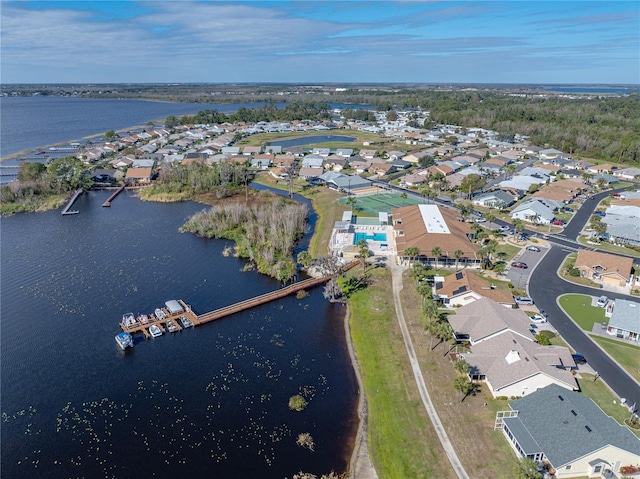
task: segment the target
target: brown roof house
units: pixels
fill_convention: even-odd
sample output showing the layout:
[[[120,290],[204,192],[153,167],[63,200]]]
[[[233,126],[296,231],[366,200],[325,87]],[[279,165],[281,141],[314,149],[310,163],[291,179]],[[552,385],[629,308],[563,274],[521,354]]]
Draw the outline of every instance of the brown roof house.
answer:
[[[126,173],[125,180],[126,183],[134,183],[138,184],[151,182],[152,171],[152,167],[146,167],[142,168],[129,168]]]
[[[452,266],[456,264],[455,251],[462,251],[461,261],[464,261],[466,266],[480,267],[481,258],[475,253],[480,249],[480,245],[470,242],[475,234],[469,224],[457,220],[457,212],[434,205],[421,204],[392,209],[392,214],[397,254],[406,257],[405,250],[410,247],[416,247],[419,251],[419,259],[437,267],[448,265]],[[440,255],[436,257],[432,254],[436,247],[440,249]]]
[[[494,397],[505,396],[522,397],[534,392],[538,389],[553,384],[560,386],[568,390],[579,390],[571,371],[576,366],[569,349],[561,346],[544,346],[537,344],[529,330],[529,322],[525,313],[518,309],[508,309],[487,298],[483,298],[459,309],[455,315],[449,315],[448,320],[452,327],[457,340],[470,342],[471,353],[465,353],[461,356],[470,364],[470,379],[484,381]]]
[[[511,308],[515,306],[513,296],[509,291],[495,288],[487,280],[467,271],[460,271],[453,274],[436,280],[434,286],[434,298],[442,300],[445,306],[449,308],[464,306],[485,297],[490,299],[506,307]]]
[[[582,276],[600,284],[623,287],[630,287],[632,280],[631,270],[633,265],[633,259],[629,257],[624,257],[611,254],[580,249],[576,258],[575,267],[579,269]]]

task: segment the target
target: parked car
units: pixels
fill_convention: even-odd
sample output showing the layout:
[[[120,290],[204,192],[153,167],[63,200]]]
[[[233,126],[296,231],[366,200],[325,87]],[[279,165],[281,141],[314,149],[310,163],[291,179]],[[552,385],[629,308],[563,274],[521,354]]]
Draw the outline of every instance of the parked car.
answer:
[[[539,252],[541,251],[539,247],[531,245],[526,247],[526,250],[535,252]]]
[[[502,225],[504,226],[500,226],[499,231],[504,232],[511,230],[509,229],[511,228],[507,225]]]
[[[602,295],[598,300],[597,299],[596,306],[601,307],[605,307],[608,302],[608,300],[607,296]]]
[[[547,321],[547,319],[543,316],[539,314],[534,314],[529,317],[530,321],[534,323],[546,323]]]
[[[601,217],[605,217],[606,215],[606,213],[605,212],[597,211],[593,211],[593,214]]]
[[[585,356],[580,353],[577,352],[571,355],[575,363],[578,364],[586,364],[587,362]]]
[[[533,305],[534,303],[533,299],[529,297],[515,297],[514,299],[517,304],[522,305]]]
[[[486,219],[482,217],[478,217],[473,220],[477,223],[482,223],[486,222]]]
[[[523,269],[527,269],[528,267],[526,263],[522,262],[512,262],[511,265],[511,267],[519,268]]]
[[[555,220],[551,222],[552,225],[559,226],[564,226],[565,224],[566,223],[562,220]]]

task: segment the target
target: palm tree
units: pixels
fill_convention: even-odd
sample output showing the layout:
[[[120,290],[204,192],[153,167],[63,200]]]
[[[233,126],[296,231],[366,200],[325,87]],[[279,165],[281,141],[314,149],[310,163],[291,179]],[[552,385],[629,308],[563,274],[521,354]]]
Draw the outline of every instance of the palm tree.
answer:
[[[423,305],[423,309],[425,313],[431,320],[432,318],[430,315],[432,312],[430,309],[428,312],[424,309],[427,299],[432,300],[429,302],[434,304],[433,299],[432,286],[426,281],[420,281],[417,286],[417,290],[418,294],[422,297]],[[436,315],[437,313],[437,307],[436,309]]]
[[[356,246],[358,246],[358,253],[360,257],[363,270],[363,274],[365,270],[367,258],[369,257],[370,252],[367,241],[364,239],[362,239],[357,242]]]
[[[467,376],[470,370],[470,366],[467,361],[463,358],[456,360],[454,364],[454,369],[462,375]]]
[[[460,392],[460,398],[462,403],[466,397],[472,389],[473,385],[471,381],[467,377],[459,376],[454,379],[454,388]]]
[[[495,215],[491,213],[486,213],[484,216],[486,220],[488,223],[492,223],[497,219]]]
[[[441,256],[442,252],[441,248],[438,246],[434,246],[431,251],[431,253],[435,259],[435,269],[437,272],[438,264],[438,259]]]
[[[542,216],[538,213],[535,213],[529,217],[529,220],[535,224],[539,224],[541,217]]]
[[[402,205],[404,208],[405,201],[407,198],[407,194],[406,192],[402,192],[400,195],[400,196],[402,199]]]
[[[464,252],[460,249],[456,249],[453,254],[456,259],[456,271],[458,271],[458,266],[460,258],[461,258],[464,256]]]
[[[420,255],[420,251],[418,247],[414,246],[411,246],[406,248],[404,252],[404,256],[408,257],[410,262],[411,262]]]
[[[351,210],[353,211],[354,206],[356,203],[356,198],[352,196],[348,196],[346,201],[349,205]]]
[[[485,248],[481,248],[477,251],[477,255],[481,258],[481,268],[484,269],[485,267],[485,258],[487,254],[487,252]]]

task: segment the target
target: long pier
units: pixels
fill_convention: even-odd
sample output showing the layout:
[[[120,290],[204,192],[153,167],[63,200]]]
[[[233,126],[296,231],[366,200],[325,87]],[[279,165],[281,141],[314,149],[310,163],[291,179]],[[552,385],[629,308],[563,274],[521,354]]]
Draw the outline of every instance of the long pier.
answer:
[[[111,206],[111,202],[125,189],[125,186],[123,185],[116,190],[102,205],[102,207],[109,207]]]
[[[164,317],[160,318],[153,314],[147,315],[148,320],[144,323],[138,320],[133,326],[127,326],[121,321],[120,326],[123,331],[131,333],[142,332],[146,338],[150,338],[149,328],[154,324],[159,325],[164,334],[167,330],[166,325],[170,320],[182,330],[180,318],[184,316],[195,326],[207,323],[257,306],[285,297],[298,291],[316,286],[330,280],[333,276],[329,275],[321,277],[302,280],[277,290],[202,314],[198,315],[183,300],[177,300],[184,310],[173,314],[165,308],[161,308]],[[355,260],[343,267],[342,271],[346,271],[360,264],[360,260]]]
[[[69,211],[71,207],[77,199],[79,195],[83,193],[83,189],[79,188],[74,194],[66,206],[62,211],[61,215],[70,215],[77,214],[80,212],[77,210]]]

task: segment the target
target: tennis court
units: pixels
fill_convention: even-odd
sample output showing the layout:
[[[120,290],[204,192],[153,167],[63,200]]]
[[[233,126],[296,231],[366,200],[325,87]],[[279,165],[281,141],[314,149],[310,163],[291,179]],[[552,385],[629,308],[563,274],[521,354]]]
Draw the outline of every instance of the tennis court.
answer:
[[[368,196],[351,196],[355,201],[353,208],[356,210],[368,215],[377,216],[379,212],[391,213],[391,209],[406,206],[420,204],[420,201],[409,198],[402,198],[400,194],[386,193]],[[345,197],[339,201],[342,204],[348,205]]]

